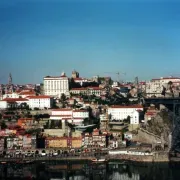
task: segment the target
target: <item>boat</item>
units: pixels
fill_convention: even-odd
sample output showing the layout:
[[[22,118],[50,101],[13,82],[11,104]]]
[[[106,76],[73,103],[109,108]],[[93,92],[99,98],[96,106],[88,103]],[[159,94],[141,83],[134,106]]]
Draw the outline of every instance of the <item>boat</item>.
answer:
[[[95,158],[91,160],[93,163],[102,163],[108,161],[105,159],[97,159]]]

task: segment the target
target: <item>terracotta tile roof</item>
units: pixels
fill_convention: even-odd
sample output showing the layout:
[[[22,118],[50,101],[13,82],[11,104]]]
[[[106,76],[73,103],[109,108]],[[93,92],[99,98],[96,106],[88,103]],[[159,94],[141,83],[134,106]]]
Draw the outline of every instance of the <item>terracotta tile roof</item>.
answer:
[[[157,114],[157,112],[146,112],[145,115],[153,115]]]
[[[84,88],[73,88],[70,90],[74,91],[72,90],[82,90],[83,91],[88,89]]]
[[[28,101],[28,99],[22,98],[6,98],[2,100],[4,101],[11,102],[24,101]]]
[[[52,98],[50,96],[42,95],[38,96],[27,96],[28,99],[47,99]]]
[[[26,91],[22,92],[24,91],[22,91],[18,94],[21,95],[35,95],[37,94],[33,91],[28,91],[30,92]]]
[[[142,108],[144,107],[140,105],[136,105],[126,106],[118,105],[114,105],[109,108]]]

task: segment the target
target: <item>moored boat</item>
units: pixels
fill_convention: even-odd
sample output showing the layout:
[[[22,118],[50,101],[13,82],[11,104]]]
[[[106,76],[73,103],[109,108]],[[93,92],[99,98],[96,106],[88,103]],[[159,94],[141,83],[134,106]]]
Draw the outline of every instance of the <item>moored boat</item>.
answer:
[[[97,163],[102,163],[108,161],[105,159],[97,159],[95,158],[91,160],[92,162]]]

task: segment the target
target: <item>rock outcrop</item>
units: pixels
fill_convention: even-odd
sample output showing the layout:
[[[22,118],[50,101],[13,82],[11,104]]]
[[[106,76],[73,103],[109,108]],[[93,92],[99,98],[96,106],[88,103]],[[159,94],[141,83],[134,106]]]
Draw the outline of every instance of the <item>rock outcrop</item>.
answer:
[[[169,141],[169,136],[171,133],[173,129],[173,113],[167,110],[162,110],[161,112],[157,113],[157,115],[151,120],[147,122],[146,130],[160,137],[161,137],[161,143],[163,144],[167,144],[168,146],[172,143],[170,142]]]

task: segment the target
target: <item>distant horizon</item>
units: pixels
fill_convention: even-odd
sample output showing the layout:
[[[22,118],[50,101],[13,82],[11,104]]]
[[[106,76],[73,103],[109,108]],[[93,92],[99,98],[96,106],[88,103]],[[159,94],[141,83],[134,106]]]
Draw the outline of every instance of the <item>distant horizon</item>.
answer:
[[[169,75],[171,76],[166,76],[154,77],[150,79],[146,79],[142,80],[144,79],[139,79],[139,78],[138,76],[138,81],[141,82],[147,82],[152,80],[153,79],[168,78],[172,77],[173,78],[180,78],[180,76],[178,77],[179,76],[175,76]],[[29,82],[21,83],[14,83],[13,78],[13,73],[12,76],[12,84],[16,85],[20,85],[35,84],[43,84],[43,78],[47,76],[55,76],[53,75],[47,75],[42,77],[42,81],[33,83]],[[114,77],[113,79],[113,76],[98,76],[101,77],[109,77],[114,81],[118,82],[117,78],[119,77]],[[126,80],[124,77],[124,79],[120,79],[120,83],[121,81],[126,82],[134,82],[135,80],[135,76],[134,79],[130,80]],[[7,77],[7,82],[5,83],[1,83],[1,78],[0,80],[0,84],[4,84],[4,85],[8,84],[8,81],[9,73]],[[86,77],[78,76],[81,78],[85,78],[89,79],[93,78],[93,76],[91,77]],[[64,72],[68,78],[71,78],[71,74],[69,75],[66,74],[66,72]],[[61,73],[58,75],[56,76],[61,76]],[[80,73],[78,70],[77,73],[78,71],[80,75]],[[96,76],[98,75],[93,75]]]
[[[74,68],[79,71],[81,77],[91,77],[94,75],[107,76],[106,72],[122,72],[127,74],[119,76],[121,80],[133,81],[134,78],[138,76],[140,80],[147,81],[153,78],[172,75],[179,76],[180,38],[180,2],[172,0],[145,1],[137,0],[131,1],[117,0],[96,1],[84,0],[66,0],[54,1],[30,0],[7,0],[9,1],[1,0],[0,5],[0,84],[5,84],[8,80],[8,74],[12,73],[14,84],[23,84],[30,83],[34,84],[43,82],[43,77],[48,75],[57,76],[63,71],[69,76]],[[116,79],[116,75],[111,74],[112,79]]]

